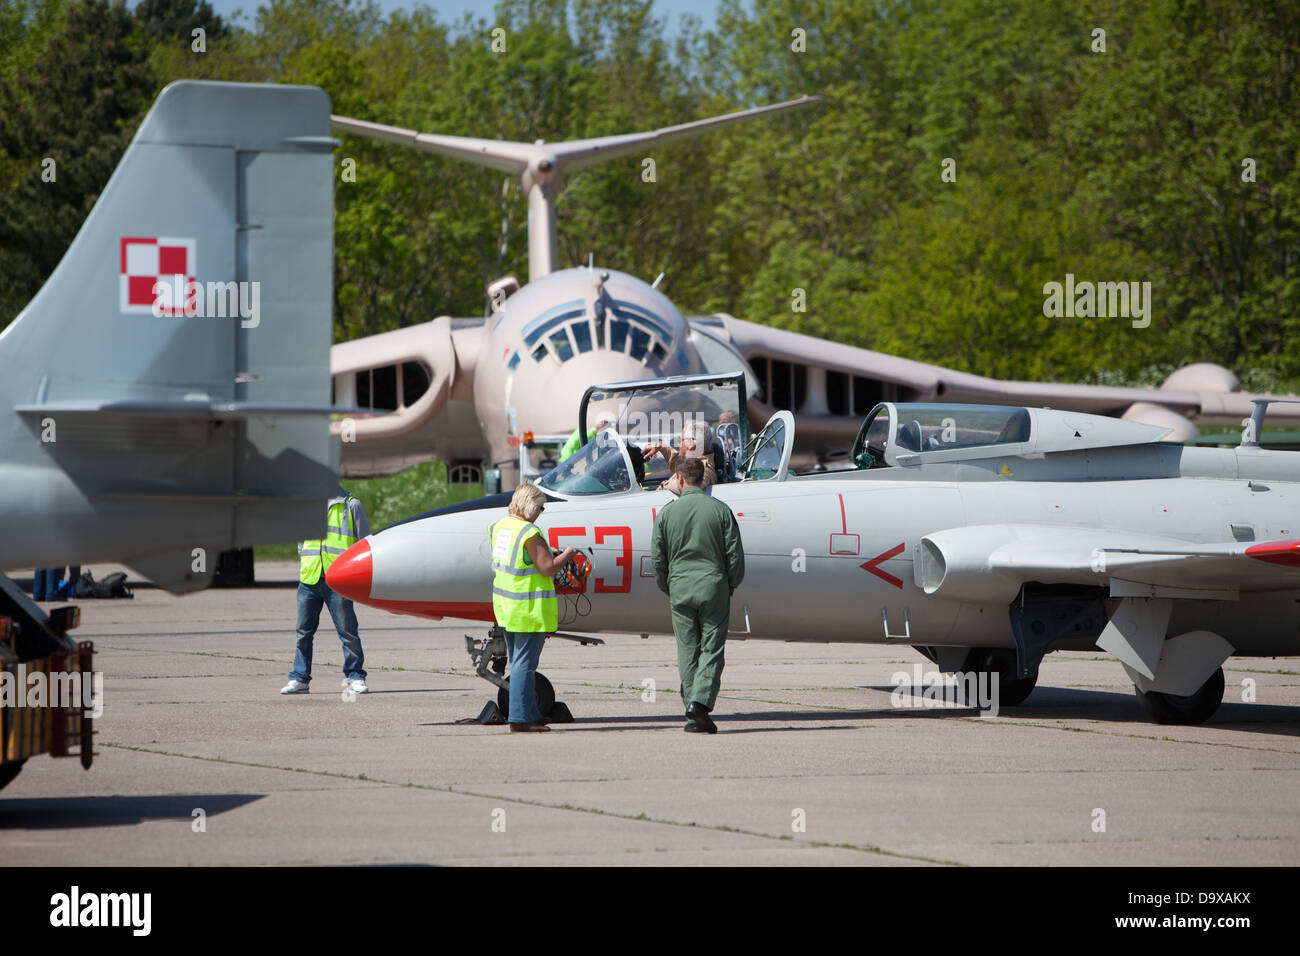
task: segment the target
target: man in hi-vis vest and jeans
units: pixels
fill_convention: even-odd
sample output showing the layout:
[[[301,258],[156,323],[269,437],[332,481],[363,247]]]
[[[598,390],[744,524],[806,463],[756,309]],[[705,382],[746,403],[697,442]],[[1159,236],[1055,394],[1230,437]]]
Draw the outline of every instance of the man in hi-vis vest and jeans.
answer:
[[[496,623],[504,629],[509,661],[509,727],[511,732],[544,732],[550,729],[542,721],[535,698],[535,673],[545,639],[557,629],[558,605],[553,577],[577,552],[569,547],[556,557],[552,554],[535,522],[545,507],[546,497],[536,485],[524,484],[515,489],[506,516],[489,527],[489,543],[494,574],[492,593]]]
[[[343,687],[354,693],[368,693],[363,666],[364,659],[353,602],[328,587],[325,574],[335,559],[360,539],[369,535],[368,521],[361,502],[340,487],[338,496],[328,502],[325,538],[299,542],[300,578],[297,594],[297,638],[295,660],[286,685],[281,689],[280,694],[309,693],[314,633],[317,629],[322,606],[327,604],[342,644],[344,654]]]

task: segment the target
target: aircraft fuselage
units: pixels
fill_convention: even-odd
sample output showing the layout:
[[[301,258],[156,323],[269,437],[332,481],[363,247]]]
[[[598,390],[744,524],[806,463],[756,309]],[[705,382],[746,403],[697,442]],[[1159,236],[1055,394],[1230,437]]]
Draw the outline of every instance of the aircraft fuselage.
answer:
[[[1095,529],[1101,545],[1117,532],[1132,531],[1186,545],[1219,542],[1237,532],[1262,542],[1292,537],[1300,521],[1294,480],[1271,480],[1267,486],[1236,476],[1235,452],[1214,450],[1195,455],[1205,465],[1218,461],[1223,478],[1048,481],[1020,480],[915,480],[924,469],[890,469],[721,484],[711,492],[734,510],[744,541],[747,575],[732,599],[731,637],[774,640],[1014,647],[1007,600],[991,571],[987,600],[955,599],[925,592],[916,567],[922,537],[950,528],[1005,526],[1012,514],[1019,523],[1080,534]],[[632,492],[550,503],[538,523],[554,549],[573,546],[589,552],[595,567],[584,598],[560,597],[561,630],[672,633],[667,600],[655,584],[649,549],[655,515],[675,499],[668,491]],[[421,616],[492,620],[487,526],[506,513],[501,506],[414,519],[370,536],[369,593],[350,595],[367,604]],[[1237,582],[1230,598],[1176,601],[1169,633],[1207,627],[1227,639],[1240,655],[1292,653],[1300,636],[1299,590],[1255,593]],[[1086,589],[1090,580],[1074,575],[1073,584]],[[1254,453],[1258,462],[1285,453]],[[1272,470],[1294,467],[1282,460]]]

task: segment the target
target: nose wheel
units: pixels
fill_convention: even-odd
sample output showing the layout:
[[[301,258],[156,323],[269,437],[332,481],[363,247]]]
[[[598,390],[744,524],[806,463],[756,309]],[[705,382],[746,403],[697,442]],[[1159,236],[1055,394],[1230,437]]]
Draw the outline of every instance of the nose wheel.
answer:
[[[554,707],[556,703],[554,688],[550,681],[539,672],[534,674],[535,680],[535,701],[543,723],[549,722]],[[509,715],[509,678],[505,678],[505,685],[499,688],[497,696],[497,706],[502,714]]]
[[[503,724],[508,721],[509,707],[509,678],[506,674],[508,659],[504,630],[494,625],[488,632],[486,637],[478,639],[465,634],[466,647],[477,675],[497,687],[496,699],[487,703],[477,717],[463,721],[487,724]],[[542,723],[568,723],[573,721],[572,714],[563,702],[557,701],[552,683],[542,673],[535,673],[535,699]],[[601,639],[557,634],[552,636],[562,637],[584,644],[602,644]]]

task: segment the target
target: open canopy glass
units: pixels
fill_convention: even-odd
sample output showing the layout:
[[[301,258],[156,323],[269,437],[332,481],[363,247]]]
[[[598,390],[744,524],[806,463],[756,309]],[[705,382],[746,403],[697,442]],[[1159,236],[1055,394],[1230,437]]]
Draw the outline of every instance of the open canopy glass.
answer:
[[[630,447],[629,454],[636,458],[648,446],[658,442],[678,448],[685,429],[707,425],[711,449],[724,466],[718,470],[720,478],[734,477],[742,462],[748,437],[744,375],[738,372],[724,375],[694,375],[594,386],[583,397],[579,421],[584,435],[590,435],[606,427],[614,429]],[[645,463],[644,483],[652,487],[669,475],[664,457],[656,456]]]

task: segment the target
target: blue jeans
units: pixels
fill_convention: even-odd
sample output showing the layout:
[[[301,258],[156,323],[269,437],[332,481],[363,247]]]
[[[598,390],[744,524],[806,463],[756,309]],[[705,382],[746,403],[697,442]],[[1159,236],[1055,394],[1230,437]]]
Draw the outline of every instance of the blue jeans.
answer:
[[[541,717],[536,701],[535,676],[541,652],[548,633],[517,633],[507,631],[505,635],[509,664],[509,709],[508,722],[513,723],[540,723]]]
[[[63,577],[64,567],[36,569],[34,574],[33,589],[33,601],[53,601],[59,599],[58,586]]]
[[[313,640],[319,621],[322,606],[328,604],[329,610],[343,647],[344,661],[343,672],[346,679],[365,679],[366,673],[363,667],[364,656],[358,633],[358,626],[353,603],[328,587],[323,576],[315,585],[299,584],[297,594],[297,635],[294,665],[289,675],[290,679],[310,684]]]

